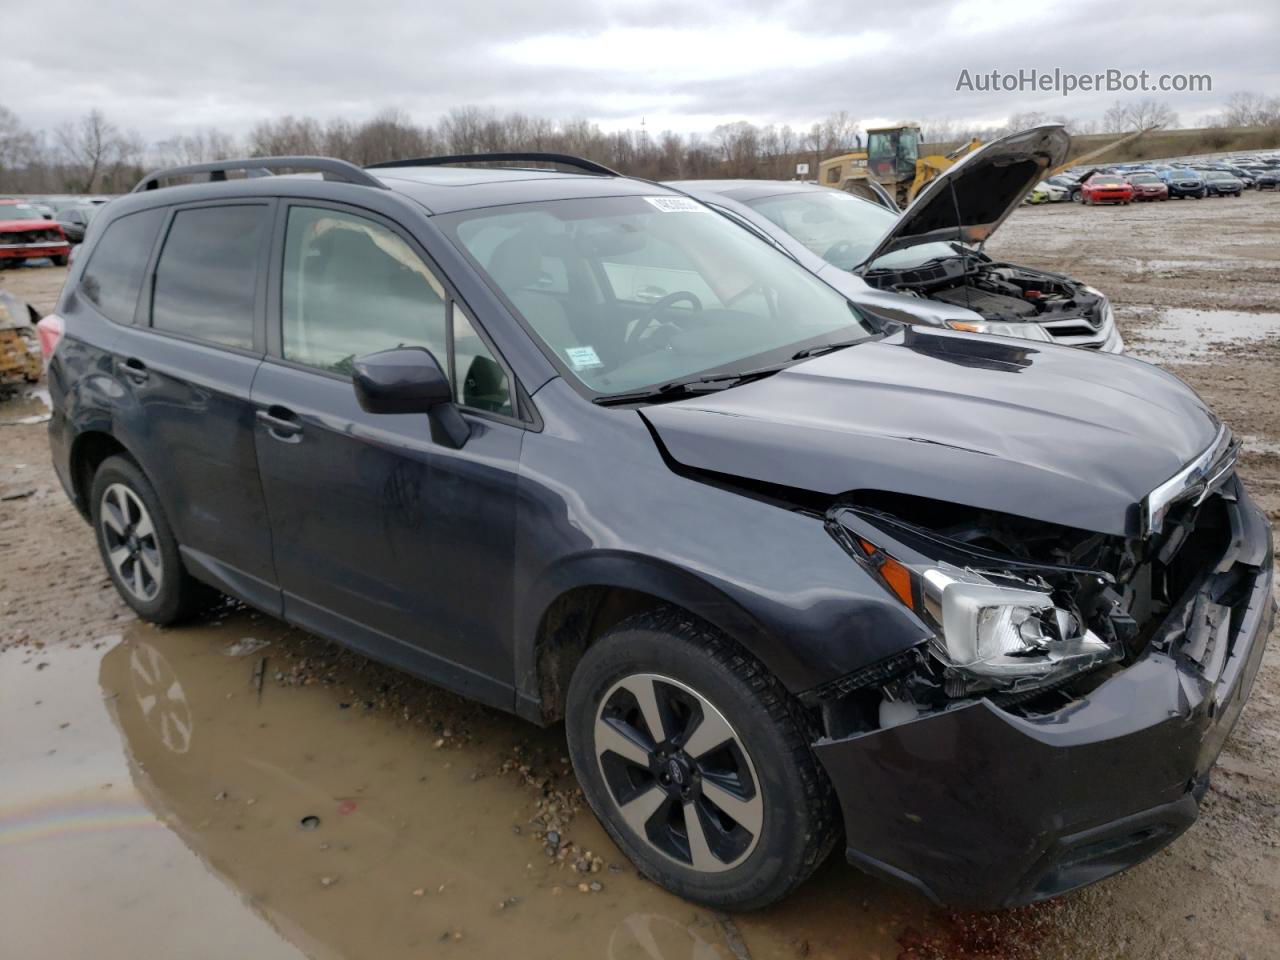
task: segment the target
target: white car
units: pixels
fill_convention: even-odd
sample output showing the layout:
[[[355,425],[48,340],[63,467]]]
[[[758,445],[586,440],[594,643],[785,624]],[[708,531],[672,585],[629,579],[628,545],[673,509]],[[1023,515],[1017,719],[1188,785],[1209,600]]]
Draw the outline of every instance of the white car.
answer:
[[[1027,196],[1025,202],[1033,204],[1066,202],[1070,197],[1070,193],[1067,188],[1043,179],[1034,187]]]

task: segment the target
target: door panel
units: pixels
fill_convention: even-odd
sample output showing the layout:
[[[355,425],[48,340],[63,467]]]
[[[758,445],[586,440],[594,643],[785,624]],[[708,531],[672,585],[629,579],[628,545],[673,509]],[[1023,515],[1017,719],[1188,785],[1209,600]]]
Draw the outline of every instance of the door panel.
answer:
[[[252,394],[257,409],[297,425],[283,434],[271,420],[257,423],[256,437],[262,480],[273,532],[277,571],[287,618],[480,699],[511,708],[511,590],[516,484],[522,428],[477,417],[467,417],[473,432],[461,451],[435,444],[427,415],[380,415],[365,413],[358,404],[350,381],[268,360],[260,370]]]
[[[126,395],[121,398],[119,431],[157,489],[184,553],[192,551],[197,572],[235,582],[224,584],[261,608],[278,613],[280,608],[272,560],[271,535],[259,479],[250,391],[260,359],[197,343],[161,336],[141,328],[123,327],[114,348],[114,376]]]
[[[264,609],[278,613],[281,607],[274,573],[270,530],[258,474],[250,392],[265,344],[263,300],[274,202],[236,200],[176,207],[160,232],[162,242],[147,270],[134,323],[122,326],[114,351],[112,376],[122,391],[118,433],[139,458],[162,499],[189,568],[192,572]]]

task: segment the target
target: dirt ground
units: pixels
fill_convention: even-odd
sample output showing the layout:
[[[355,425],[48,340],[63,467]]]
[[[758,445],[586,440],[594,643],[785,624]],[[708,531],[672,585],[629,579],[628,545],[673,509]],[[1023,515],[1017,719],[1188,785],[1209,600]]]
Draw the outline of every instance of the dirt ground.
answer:
[[[867,878],[834,858],[791,900],[763,912],[728,918],[674,899],[635,875],[581,804],[559,729],[541,730],[400,675],[230,603],[195,625],[162,631],[136,621],[102,572],[90,530],[69,505],[50,467],[44,425],[12,423],[43,410],[37,396],[0,403],[0,926],[13,956],[354,957],[598,957],[613,960],[742,960],[746,957],[1039,960],[1057,958],[1280,958],[1280,644],[1269,649],[1250,702],[1222,755],[1199,822],[1169,849],[1127,873],[1048,904],[990,916],[938,911],[913,894]],[[1018,210],[989,247],[994,255],[1071,274],[1109,293],[1132,351],[1186,378],[1246,441],[1241,474],[1274,523],[1280,514],[1280,195],[1249,193],[1245,197],[1112,208],[1063,205]],[[63,270],[31,266],[0,273],[0,284],[48,310],[56,297]]]

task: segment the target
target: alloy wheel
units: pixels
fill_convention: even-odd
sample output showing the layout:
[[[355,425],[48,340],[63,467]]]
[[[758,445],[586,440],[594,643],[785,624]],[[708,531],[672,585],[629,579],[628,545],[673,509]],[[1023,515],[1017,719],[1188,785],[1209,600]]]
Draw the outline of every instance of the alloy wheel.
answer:
[[[138,600],[149,601],[159,593],[163,578],[161,557],[154,524],[143,502],[133,490],[121,483],[112,483],[104,490],[100,504],[99,521],[107,558],[119,581],[128,592]]]
[[[602,777],[621,820],[653,850],[685,867],[704,872],[726,871],[744,861],[756,846],[763,826],[764,804],[755,770],[745,744],[731,725],[707,698],[676,680],[655,674],[642,673],[628,676],[615,683],[602,699],[594,725],[594,747]]]

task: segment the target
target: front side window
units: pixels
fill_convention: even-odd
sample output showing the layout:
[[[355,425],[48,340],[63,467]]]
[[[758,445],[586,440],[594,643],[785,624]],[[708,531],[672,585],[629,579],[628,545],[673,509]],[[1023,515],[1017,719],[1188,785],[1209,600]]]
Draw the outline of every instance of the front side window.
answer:
[[[147,265],[159,231],[167,211],[161,207],[121,217],[110,223],[95,245],[80,280],[80,291],[103,314],[116,323],[132,324]]]
[[[269,220],[267,205],[221,205],[176,212],[156,266],[152,307],[152,326],[157,329],[241,349],[254,348],[254,310],[257,276]]]
[[[619,393],[702,372],[788,359],[799,349],[817,341],[865,336],[871,329],[843,297],[782,254],[690,198],[669,196],[613,197],[527,203],[440,216],[434,219],[499,289],[546,347],[588,388],[602,394]],[[563,291],[545,279],[548,275],[562,279]]]
[[[357,356],[404,346],[425,347],[451,376],[457,402],[467,407],[510,416],[513,411],[509,378],[459,304],[451,303],[440,280],[397,232],[364,217],[330,209],[296,206],[289,210],[282,279],[282,348],[285,359],[349,377]],[[557,286],[555,274],[542,270],[533,282],[543,289],[554,290]],[[454,355],[449,356],[449,323],[452,319]]]
[[[288,360],[349,376],[355,357],[401,346],[421,346],[429,349],[443,366],[446,362],[446,294],[438,279],[397,233],[366,218],[328,209],[297,206],[290,208],[285,246],[282,296],[283,356]]]

